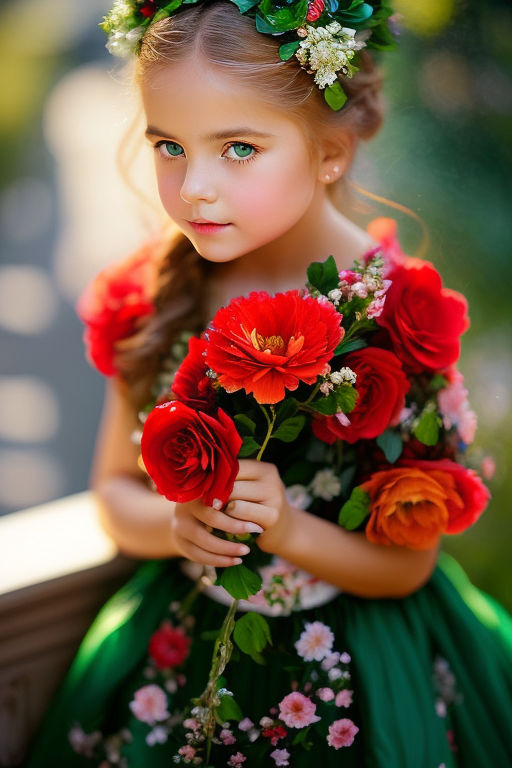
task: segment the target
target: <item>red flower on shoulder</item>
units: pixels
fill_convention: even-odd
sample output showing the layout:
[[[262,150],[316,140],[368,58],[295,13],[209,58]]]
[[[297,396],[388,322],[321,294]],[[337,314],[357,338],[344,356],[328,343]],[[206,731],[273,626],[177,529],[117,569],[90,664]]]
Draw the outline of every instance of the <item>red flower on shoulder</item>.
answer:
[[[443,370],[456,362],[460,353],[460,336],[469,328],[469,319],[467,315],[467,301],[462,294],[443,287],[440,275],[431,263],[420,259],[409,258],[404,265],[395,266],[388,276],[392,283],[387,292],[383,313],[376,319],[379,325],[387,329],[390,336],[395,354],[400,358],[407,372],[418,373]]]
[[[341,323],[342,317],[330,302],[321,302],[296,290],[292,290],[272,296],[265,292],[251,292],[248,297],[238,297],[217,312],[206,334],[207,341],[206,358],[208,366],[216,372],[219,384],[230,394],[243,388],[261,404],[272,404],[284,400],[286,389],[294,391],[301,381],[312,385],[325,368],[344,333]]]
[[[86,288],[78,300],[76,307],[77,313],[86,327],[83,336],[88,360],[101,373],[107,376],[114,375],[117,371],[115,364],[116,343],[120,340],[134,334],[140,325],[142,319],[154,313],[153,297],[155,292],[159,261],[156,246],[156,238],[152,238],[127,259],[109,266],[100,272]]]

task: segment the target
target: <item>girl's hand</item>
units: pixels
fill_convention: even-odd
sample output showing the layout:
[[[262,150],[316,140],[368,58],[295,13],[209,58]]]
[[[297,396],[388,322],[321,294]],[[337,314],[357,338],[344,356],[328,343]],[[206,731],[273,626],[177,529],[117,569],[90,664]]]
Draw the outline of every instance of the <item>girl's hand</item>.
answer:
[[[255,539],[258,546],[267,553],[277,554],[282,540],[288,535],[292,521],[292,512],[285,493],[285,487],[274,464],[250,459],[241,459],[239,463],[239,471],[225,511],[231,518],[251,521],[261,527],[264,531]]]
[[[182,556],[199,563],[216,567],[228,567],[242,563],[240,556],[246,554],[250,551],[246,545],[222,539],[211,533],[212,527],[235,534],[261,533],[263,529],[259,526],[245,520],[237,520],[222,512],[206,506],[199,499],[185,503],[176,503],[174,513],[171,519],[172,534],[177,548]]]

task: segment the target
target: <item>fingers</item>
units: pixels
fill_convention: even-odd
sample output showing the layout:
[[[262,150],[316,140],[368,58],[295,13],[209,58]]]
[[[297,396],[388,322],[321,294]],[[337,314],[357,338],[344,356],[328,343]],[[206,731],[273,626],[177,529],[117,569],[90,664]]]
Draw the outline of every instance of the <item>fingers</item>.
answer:
[[[279,475],[276,467],[273,463],[257,461],[254,459],[239,459],[239,470],[236,480],[260,480],[273,475]]]
[[[188,541],[186,543],[185,555],[191,560],[205,565],[209,565],[215,567],[229,567],[241,564],[242,562],[242,558],[234,558],[215,554],[207,551]]]
[[[230,501],[226,509],[226,514],[233,518],[242,519],[249,519],[264,530],[270,526],[275,524],[278,514],[276,510],[261,503],[256,503],[246,500],[236,500]]]
[[[202,563],[222,567],[233,565],[233,559],[246,554],[251,550],[244,544],[221,539],[206,530],[203,524],[193,515],[176,510],[173,526],[175,535],[180,541],[180,545],[188,557]]]
[[[246,520],[237,520],[228,514],[203,506],[193,512],[195,517],[205,524],[207,527],[214,528],[234,534],[259,533],[264,532],[260,526]]]

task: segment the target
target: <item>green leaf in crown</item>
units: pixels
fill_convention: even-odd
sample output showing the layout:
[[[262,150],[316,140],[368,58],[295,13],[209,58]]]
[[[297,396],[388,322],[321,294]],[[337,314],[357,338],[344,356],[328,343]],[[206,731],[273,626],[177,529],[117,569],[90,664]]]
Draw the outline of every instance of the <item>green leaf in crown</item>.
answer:
[[[273,32],[285,32],[291,30],[297,29],[305,24],[308,11],[308,0],[261,0],[258,6],[261,15]]]

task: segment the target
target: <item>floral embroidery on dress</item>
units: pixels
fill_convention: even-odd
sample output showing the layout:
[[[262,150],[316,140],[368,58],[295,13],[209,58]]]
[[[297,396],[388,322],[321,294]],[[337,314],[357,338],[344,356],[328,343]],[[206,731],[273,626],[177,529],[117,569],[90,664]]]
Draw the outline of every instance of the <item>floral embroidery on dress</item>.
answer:
[[[435,709],[438,716],[446,720],[447,729],[446,734],[451,751],[456,754],[458,747],[455,740],[454,732],[450,725],[450,714],[454,706],[461,704],[463,701],[463,696],[457,689],[457,683],[456,678],[447,660],[443,657],[436,655],[433,665],[433,681],[435,690],[437,694],[435,702]]]

